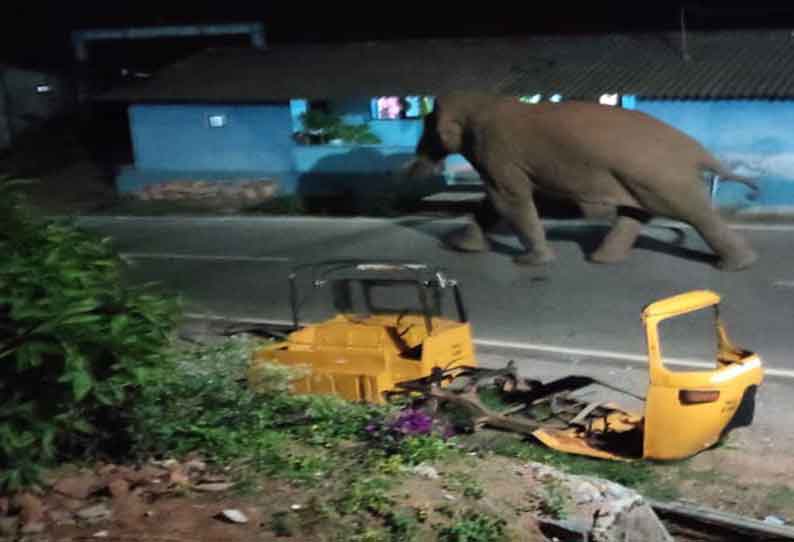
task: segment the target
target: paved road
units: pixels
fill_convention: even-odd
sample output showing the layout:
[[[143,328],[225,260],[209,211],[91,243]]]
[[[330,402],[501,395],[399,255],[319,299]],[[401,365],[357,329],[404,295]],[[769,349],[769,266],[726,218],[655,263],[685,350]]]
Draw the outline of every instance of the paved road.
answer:
[[[626,361],[640,361],[645,347],[639,315],[643,306],[656,299],[691,289],[710,288],[724,295],[722,315],[736,343],[762,353],[769,367],[794,371],[794,250],[794,229],[784,226],[748,226],[744,232],[762,256],[753,269],[738,273],[722,273],[709,265],[706,247],[691,229],[676,230],[660,225],[650,226],[627,262],[609,267],[587,263],[583,253],[596,243],[603,230],[576,222],[548,222],[549,237],[559,257],[554,264],[541,268],[516,267],[509,258],[519,247],[512,236],[496,235],[497,251],[486,254],[463,255],[440,249],[439,237],[460,223],[450,219],[404,218],[399,220],[295,218],[272,217],[251,219],[121,218],[82,218],[83,227],[110,236],[131,263],[129,276],[132,281],[156,281],[185,295],[192,312],[237,318],[288,320],[289,316],[286,275],[295,263],[340,258],[383,258],[414,259],[442,265],[461,282],[476,336],[484,343],[495,345],[519,343],[537,351],[547,350],[572,359],[596,356],[602,351]],[[714,334],[699,321],[685,320],[668,330],[663,330],[665,356],[700,360]]]

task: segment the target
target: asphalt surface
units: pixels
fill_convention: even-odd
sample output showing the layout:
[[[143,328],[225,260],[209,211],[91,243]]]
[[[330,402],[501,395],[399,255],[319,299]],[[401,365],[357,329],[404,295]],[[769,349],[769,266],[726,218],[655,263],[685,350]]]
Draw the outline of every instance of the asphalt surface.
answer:
[[[739,273],[722,272],[713,267],[709,251],[693,230],[650,224],[627,262],[603,267],[586,261],[585,255],[606,231],[597,225],[574,222],[547,222],[547,234],[559,258],[545,267],[519,267],[510,260],[519,248],[514,236],[494,234],[495,251],[482,254],[462,254],[442,249],[439,237],[462,223],[458,220],[415,217],[396,220],[271,217],[263,218],[150,218],[96,217],[80,219],[82,227],[111,237],[129,263],[128,278],[134,282],[158,282],[166,289],[183,294],[190,312],[211,317],[260,320],[289,320],[290,314],[286,277],[294,264],[332,259],[409,259],[440,265],[461,282],[468,312],[480,345],[543,352],[570,360],[611,357],[620,363],[641,362],[646,345],[639,312],[649,302],[689,290],[707,288],[723,295],[721,315],[735,343],[762,354],[767,367],[794,374],[794,266],[794,227],[782,225],[745,225],[741,230],[762,257],[753,268]],[[662,330],[663,354],[671,359],[700,360],[708,357],[715,338],[705,319],[688,317]]]

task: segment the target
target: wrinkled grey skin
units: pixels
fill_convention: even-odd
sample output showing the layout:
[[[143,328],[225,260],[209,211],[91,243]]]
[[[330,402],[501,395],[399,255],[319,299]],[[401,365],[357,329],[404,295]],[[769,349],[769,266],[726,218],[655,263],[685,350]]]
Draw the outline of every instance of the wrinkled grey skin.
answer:
[[[739,270],[751,266],[758,257],[745,240],[726,226],[711,204],[703,175],[710,170],[725,180],[736,180],[758,190],[753,183],[726,170],[703,146],[682,132],[641,112],[583,102],[570,102],[529,105],[512,98],[475,94],[459,93],[438,97],[433,113],[426,117],[423,134],[407,173],[413,179],[439,173],[446,155],[461,153],[482,176],[487,196],[473,223],[447,236],[446,243],[462,251],[482,251],[491,248],[483,231],[499,218],[505,220],[527,251],[514,259],[518,264],[543,264],[556,258],[549,245],[532,196],[539,191],[575,201],[587,217],[612,217],[613,225],[599,247],[588,257],[595,263],[621,262],[630,252],[644,224],[651,216],[669,217],[692,225],[720,259],[718,265],[722,270]]]

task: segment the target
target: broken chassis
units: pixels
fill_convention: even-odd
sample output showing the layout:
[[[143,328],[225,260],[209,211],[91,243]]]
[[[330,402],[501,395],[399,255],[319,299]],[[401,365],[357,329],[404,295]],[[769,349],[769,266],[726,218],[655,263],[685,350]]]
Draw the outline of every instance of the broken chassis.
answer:
[[[401,391],[392,392],[389,396],[414,396],[414,403],[421,403],[435,415],[443,405],[452,405],[461,409],[470,417],[470,430],[475,431],[488,427],[543,439],[542,434],[548,430],[567,431],[586,444],[580,451],[583,455],[612,459],[629,459],[642,457],[641,417],[623,410],[613,403],[585,402],[572,396],[574,392],[594,383],[642,399],[625,391],[588,377],[570,376],[545,384],[539,381],[519,378],[514,362],[510,361],[503,369],[488,369],[466,366],[444,370],[437,368],[430,376],[397,384]],[[481,390],[489,387],[496,390],[501,400],[510,405],[504,410],[496,411],[485,405],[478,394]],[[617,425],[618,432],[613,434],[611,424]]]

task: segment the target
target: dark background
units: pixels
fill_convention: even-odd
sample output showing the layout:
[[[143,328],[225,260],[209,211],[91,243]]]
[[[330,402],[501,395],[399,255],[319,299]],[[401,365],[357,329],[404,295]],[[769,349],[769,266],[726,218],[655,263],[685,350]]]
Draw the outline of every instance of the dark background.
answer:
[[[431,37],[482,36],[536,33],[622,32],[679,29],[681,8],[685,8],[688,29],[752,28],[794,28],[794,2],[758,2],[702,1],[655,3],[639,0],[632,2],[603,0],[576,2],[553,0],[527,0],[516,2],[421,2],[268,1],[248,2],[162,2],[157,3],[108,1],[100,2],[78,1],[23,2],[7,0],[0,10],[0,61],[52,67],[65,66],[74,61],[68,34],[74,29],[142,25],[219,23],[241,21],[262,21],[266,26],[267,43],[356,41]],[[134,49],[133,57],[124,60],[146,67],[168,63],[207,44],[230,45],[241,43],[238,38],[208,40],[167,40],[163,42],[106,42],[91,49],[92,60],[99,63],[118,63]]]
[[[459,0],[452,2],[383,1],[351,2],[342,0],[238,1],[234,0],[157,2],[108,0],[100,1],[63,0],[59,1],[9,0],[0,3],[0,62],[38,71],[59,73],[79,81],[88,94],[97,95],[112,88],[149,75],[179,59],[210,46],[248,46],[248,37],[175,38],[151,40],[109,40],[88,42],[89,63],[77,66],[69,34],[74,30],[118,27],[243,22],[263,22],[269,47],[287,43],[322,43],[438,37],[481,37],[546,33],[561,34],[680,30],[683,7],[687,29],[794,28],[794,0],[786,2],[693,0],[685,2],[668,2],[589,0],[520,0],[511,2]],[[107,183],[111,185],[116,166],[133,161],[125,103],[103,103],[88,101],[30,134],[31,165],[41,168],[41,133],[52,140],[46,156],[54,169],[73,159],[59,133],[89,152],[94,162],[101,164]]]

